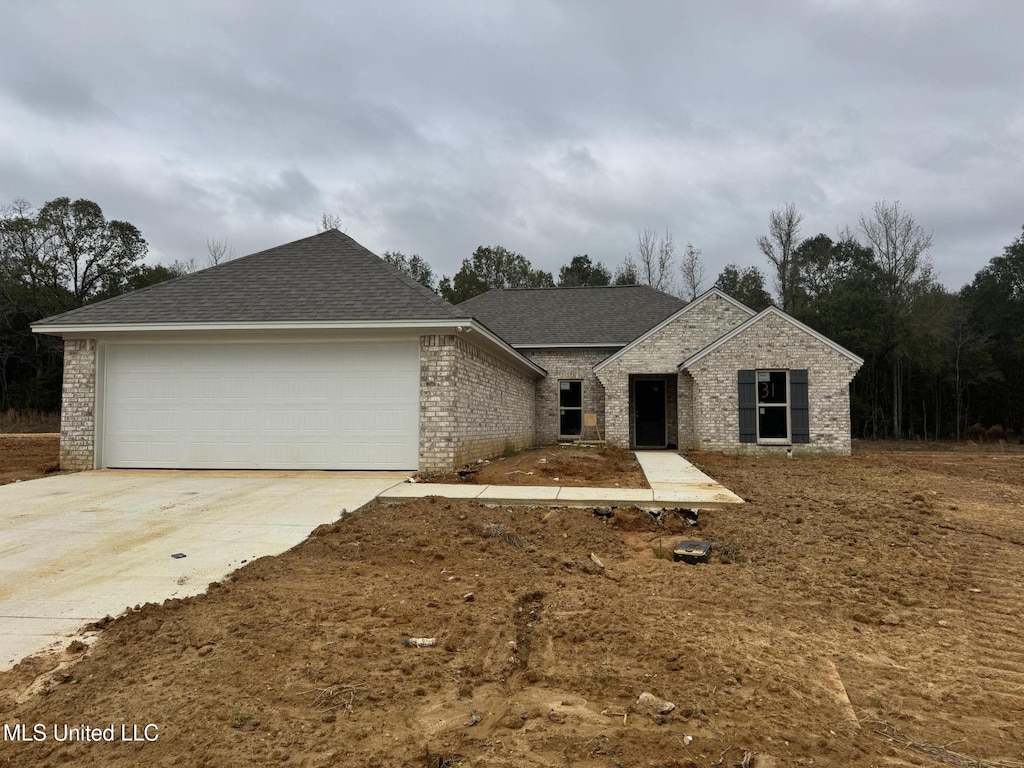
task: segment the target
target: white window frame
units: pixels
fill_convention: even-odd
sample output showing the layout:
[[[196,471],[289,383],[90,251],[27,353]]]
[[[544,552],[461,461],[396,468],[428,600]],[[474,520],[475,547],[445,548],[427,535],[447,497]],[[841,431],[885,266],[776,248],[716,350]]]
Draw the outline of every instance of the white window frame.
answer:
[[[792,400],[789,369],[758,369],[755,373],[755,396],[757,439],[757,444],[776,445],[790,445],[792,440],[791,405]],[[782,403],[761,404],[760,395],[761,376],[781,372],[785,377],[784,392],[786,400]],[[761,417],[763,408],[780,408],[785,410],[786,432],[785,438],[761,437]]]

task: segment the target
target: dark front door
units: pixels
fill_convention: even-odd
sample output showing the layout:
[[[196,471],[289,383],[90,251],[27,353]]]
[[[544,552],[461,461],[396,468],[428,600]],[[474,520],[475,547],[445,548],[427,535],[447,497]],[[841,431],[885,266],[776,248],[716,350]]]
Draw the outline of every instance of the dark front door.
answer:
[[[634,382],[635,426],[635,443],[637,447],[651,447],[664,448],[666,444],[666,382],[662,379],[639,379]]]

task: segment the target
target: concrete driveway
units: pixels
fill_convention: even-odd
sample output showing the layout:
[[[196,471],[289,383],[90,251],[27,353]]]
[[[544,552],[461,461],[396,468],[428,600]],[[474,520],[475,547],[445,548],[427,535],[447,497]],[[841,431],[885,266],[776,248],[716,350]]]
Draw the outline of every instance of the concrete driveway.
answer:
[[[85,624],[140,604],[196,594],[253,558],[281,553],[304,540],[316,525],[337,521],[343,510],[354,511],[408,475],[400,472],[327,472],[125,471],[105,470],[54,477],[0,486],[0,670],[5,670],[27,655],[65,644]]]

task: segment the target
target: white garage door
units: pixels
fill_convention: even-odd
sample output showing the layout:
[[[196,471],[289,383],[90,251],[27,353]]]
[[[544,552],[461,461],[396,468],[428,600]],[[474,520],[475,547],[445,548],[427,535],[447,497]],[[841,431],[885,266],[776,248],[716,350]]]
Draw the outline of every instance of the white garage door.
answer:
[[[101,452],[102,466],[132,468],[348,469],[417,469],[418,460],[419,367],[417,342],[394,343],[192,344],[109,345],[105,349]]]

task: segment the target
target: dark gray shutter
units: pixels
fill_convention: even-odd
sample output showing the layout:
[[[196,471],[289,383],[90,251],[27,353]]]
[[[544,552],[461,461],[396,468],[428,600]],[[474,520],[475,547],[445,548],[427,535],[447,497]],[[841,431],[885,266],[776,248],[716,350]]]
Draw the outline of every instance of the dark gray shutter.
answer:
[[[755,443],[757,439],[757,405],[756,372],[752,370],[738,370],[738,405],[739,427],[739,442],[744,443]]]
[[[808,388],[808,372],[805,368],[804,369],[790,370],[790,385],[791,435],[792,443],[810,443],[809,419]]]

